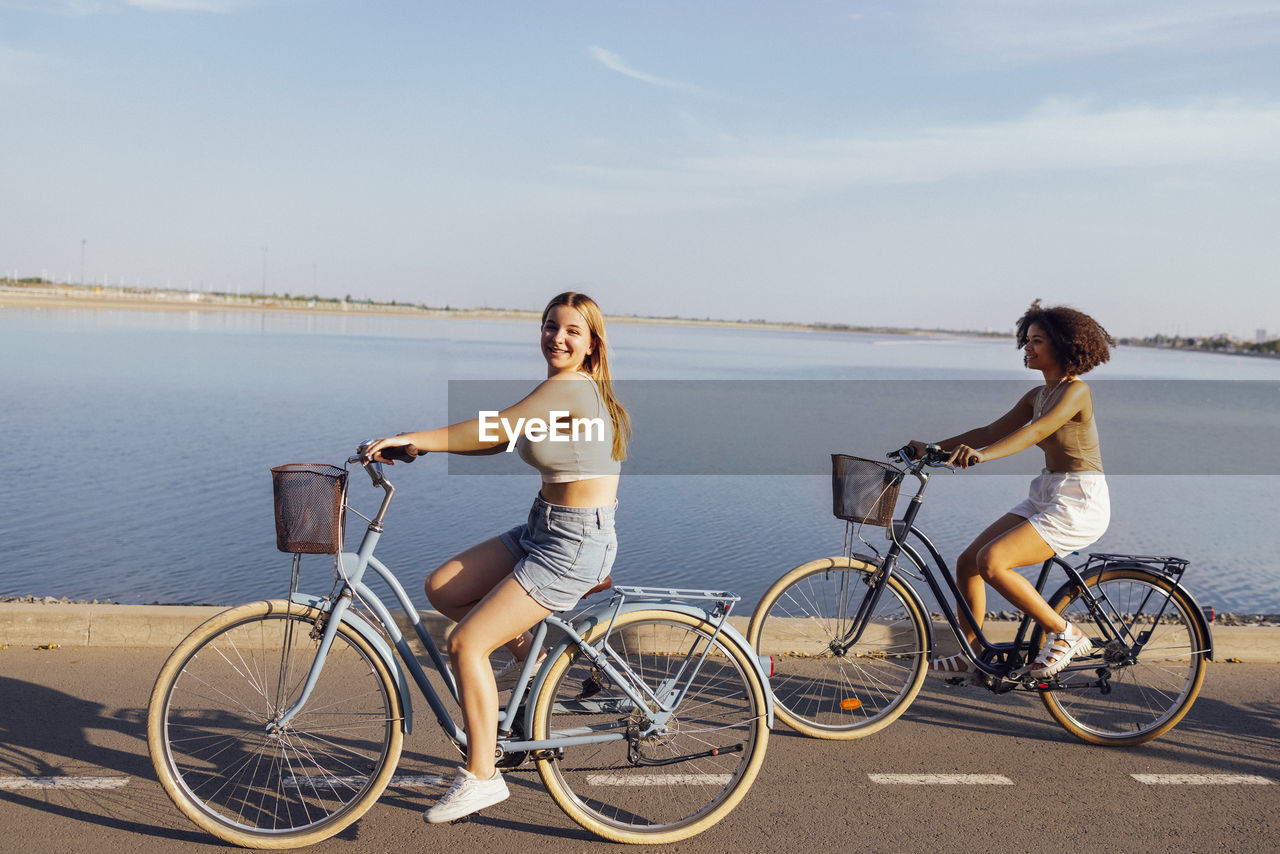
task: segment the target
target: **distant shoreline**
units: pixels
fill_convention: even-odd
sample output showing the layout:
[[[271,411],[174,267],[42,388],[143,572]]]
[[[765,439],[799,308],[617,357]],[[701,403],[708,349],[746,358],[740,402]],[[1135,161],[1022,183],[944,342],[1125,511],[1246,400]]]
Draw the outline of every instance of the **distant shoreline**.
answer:
[[[0,284],[0,307],[181,312],[261,312],[337,316],[359,316],[538,321],[540,312],[518,309],[433,307],[364,301],[345,301],[257,295],[229,295],[153,289],[97,288],[88,286]],[[935,330],[773,322],[763,320],[741,321],[706,318],[657,317],[609,314],[608,319],[613,323],[823,332],[847,332],[928,337],[977,337],[1010,338],[1008,334],[953,330]]]
[[[0,277],[0,308],[71,309],[181,312],[260,312],[311,315],[531,321],[539,320],[537,311],[516,309],[436,307],[369,301],[345,301],[333,299],[254,294],[238,295],[162,289],[103,287],[57,284],[27,284]],[[969,338],[1011,340],[1013,334],[978,331],[774,322],[761,319],[751,320],[643,316],[608,314],[608,322],[649,325],[813,332],[838,332],[930,338]],[[1261,351],[1222,340],[1216,348],[1203,347],[1180,343],[1183,339],[1157,336],[1147,339],[1128,337],[1117,339],[1121,346],[1257,358],[1279,358],[1280,352]]]

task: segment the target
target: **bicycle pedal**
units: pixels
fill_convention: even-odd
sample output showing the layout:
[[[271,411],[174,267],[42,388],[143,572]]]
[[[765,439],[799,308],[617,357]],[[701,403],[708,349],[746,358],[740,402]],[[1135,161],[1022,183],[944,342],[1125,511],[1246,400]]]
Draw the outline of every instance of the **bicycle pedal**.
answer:
[[[577,698],[578,700],[587,699],[598,693],[603,689],[603,684],[593,673],[583,680],[580,692]]]

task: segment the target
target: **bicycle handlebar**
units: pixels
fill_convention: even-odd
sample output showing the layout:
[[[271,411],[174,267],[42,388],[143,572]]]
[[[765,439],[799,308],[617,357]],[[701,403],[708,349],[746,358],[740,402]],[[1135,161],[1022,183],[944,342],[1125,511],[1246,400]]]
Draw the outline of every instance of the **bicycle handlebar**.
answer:
[[[407,445],[391,447],[385,448],[380,452],[382,456],[388,459],[400,462],[411,463],[422,453],[415,446],[411,444]]]
[[[951,452],[946,451],[936,444],[930,444],[926,446],[925,454],[922,459],[916,460],[916,450],[912,445],[908,444],[894,451],[889,452],[888,457],[904,464],[914,471],[924,466],[935,467],[948,467]]]
[[[348,459],[349,464],[358,463],[364,467],[375,487],[381,487],[385,488],[390,485],[383,474],[381,461],[375,461],[366,457],[364,453],[373,440],[368,440],[357,446],[356,455]],[[388,460],[410,463],[423,454],[416,446],[410,444],[401,446],[396,446],[382,449],[379,453]]]

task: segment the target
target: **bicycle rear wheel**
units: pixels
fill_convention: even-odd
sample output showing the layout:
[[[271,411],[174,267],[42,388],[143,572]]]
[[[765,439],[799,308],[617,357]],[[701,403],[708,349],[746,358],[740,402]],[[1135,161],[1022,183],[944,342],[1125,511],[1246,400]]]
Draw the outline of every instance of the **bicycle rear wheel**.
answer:
[[[775,714],[796,731],[812,737],[831,739],[853,739],[874,733],[898,718],[918,694],[926,674],[928,655],[927,619],[907,585],[891,576],[858,643],[845,649],[843,641],[870,587],[866,584],[877,567],[845,557],[833,557],[805,563],[780,577],[765,594],[753,614],[746,636],[760,655],[773,657],[773,675],[769,681],[775,697]]]
[[[1086,606],[1078,589],[1066,588],[1049,604],[1091,638],[1096,646],[1091,658],[1078,658],[1056,678],[1061,688],[1041,692],[1042,701],[1053,718],[1076,737],[1096,745],[1127,746],[1148,742],[1169,730],[1183,718],[1198,695],[1205,673],[1209,643],[1195,614],[1197,605],[1169,579],[1141,568],[1113,568],[1084,580],[1106,615],[1121,629],[1121,637],[1111,638]],[[1039,629],[1031,636],[1032,648],[1037,650],[1044,640]]]
[[[260,601],[229,609],[200,626],[178,646],[163,666],[151,696],[148,714],[148,746],[159,780],[175,804],[197,825],[229,843],[254,848],[290,848],[310,844],[335,834],[359,818],[379,798],[396,766],[403,743],[400,701],[390,673],[364,639],[346,625],[339,626],[319,680],[303,710],[275,736],[267,727],[299,694],[317,652],[326,615],[316,609],[281,601]]]
[[[766,690],[748,658],[749,652],[718,635],[713,624],[682,613],[657,609],[621,614],[613,623],[607,646],[659,700],[687,685],[687,693],[666,726],[647,734],[649,710],[639,708],[601,671],[597,670],[576,645],[557,657],[536,700],[533,737],[539,739],[608,732],[624,735],[630,726],[637,728],[636,757],[629,757],[628,739],[568,747],[538,761],[540,775],[556,803],[579,825],[604,838],[621,842],[658,844],[691,837],[721,820],[745,795],[762,765],[768,738]],[[595,646],[609,626],[602,623],[585,638]],[[700,664],[691,683],[689,669]]]

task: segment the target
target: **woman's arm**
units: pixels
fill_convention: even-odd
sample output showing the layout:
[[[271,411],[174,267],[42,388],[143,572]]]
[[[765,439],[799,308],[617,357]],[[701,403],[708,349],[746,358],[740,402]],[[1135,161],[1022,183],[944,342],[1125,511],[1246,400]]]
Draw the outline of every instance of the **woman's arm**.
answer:
[[[502,452],[533,418],[550,424],[552,412],[565,413],[571,418],[584,410],[584,394],[594,396],[588,380],[571,376],[556,376],[543,382],[522,400],[496,413],[459,422],[445,427],[405,433],[377,440],[369,445],[364,454],[368,459],[391,463],[378,454],[385,448],[412,445],[423,452],[445,452],[468,455],[482,455]]]
[[[1037,444],[1055,432],[1091,404],[1091,394],[1087,385],[1082,382],[1072,382],[1054,405],[1039,417],[999,438],[979,450],[967,448],[968,453],[963,453],[958,446],[955,462],[959,463],[962,468],[979,463],[1010,456]]]
[[[1033,389],[1022,397],[1012,408],[994,422],[982,427],[978,427],[935,443],[945,451],[954,451],[963,446],[967,448],[983,447],[1011,433],[1031,420],[1033,411],[1032,399],[1037,390]],[[923,454],[926,444],[913,440],[910,444],[915,448],[918,456]]]

